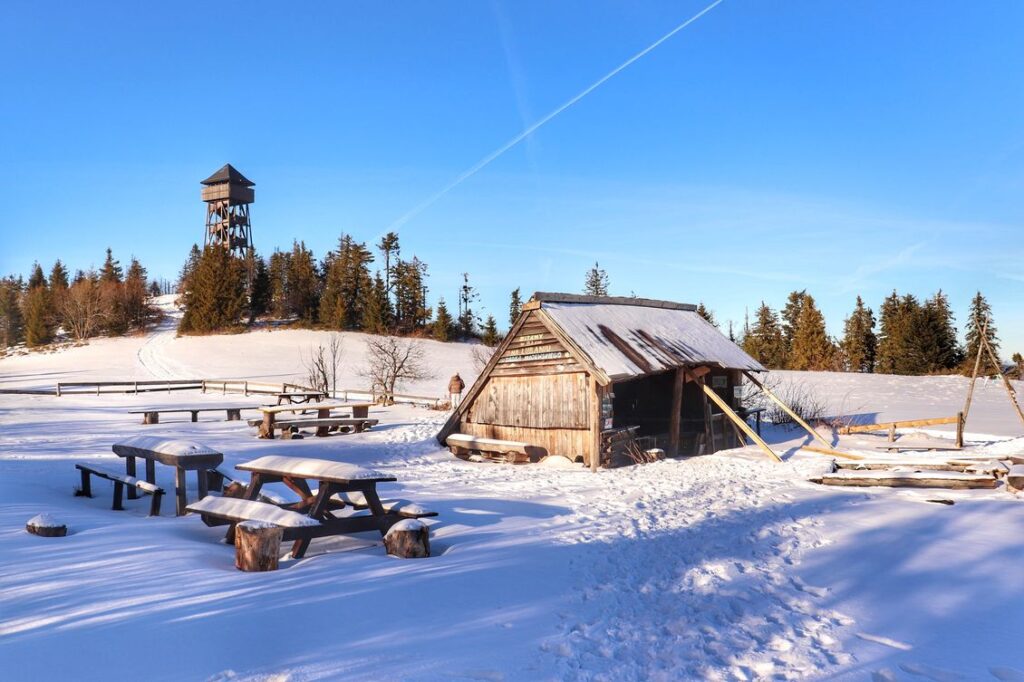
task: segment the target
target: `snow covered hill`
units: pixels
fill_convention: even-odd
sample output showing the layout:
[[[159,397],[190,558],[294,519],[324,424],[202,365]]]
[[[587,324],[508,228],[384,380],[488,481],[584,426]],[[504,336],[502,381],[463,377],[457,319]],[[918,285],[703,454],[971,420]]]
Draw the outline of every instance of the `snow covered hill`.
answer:
[[[0,653],[5,679],[308,680],[330,679],[477,680],[591,679],[595,680],[722,679],[1024,680],[1024,584],[1018,574],[1024,559],[1024,503],[1004,491],[942,491],[955,505],[930,504],[931,490],[826,489],[805,481],[829,460],[798,451],[800,433],[768,427],[765,437],[787,460],[774,465],[753,448],[590,474],[578,466],[506,466],[458,461],[432,440],[446,414],[407,405],[371,410],[382,424],[368,433],[291,441],[260,441],[244,422],[174,422],[144,427],[128,409],[202,401],[252,404],[253,398],[171,394],[44,397],[0,394]],[[199,440],[225,453],[225,468],[263,454],[306,455],[371,466],[399,479],[387,490],[441,512],[432,529],[434,558],[411,561],[389,559],[373,535],[315,541],[307,557],[268,574],[240,574],[218,528],[207,528],[194,516],[145,518],[147,500],[129,502],[127,512],[110,511],[109,489],[96,483],[94,499],[72,497],[76,460],[119,466],[110,444],[141,432]],[[236,335],[176,338],[170,324],[141,337],[95,340],[85,347],[0,359],[0,387],[51,387],[57,381],[200,376],[300,380],[303,354],[326,334],[312,331],[262,331]],[[833,411],[889,420],[941,416],[961,410],[967,381],[958,377],[902,377],[780,372],[783,382],[806,384]],[[1024,452],[1023,430],[997,384],[978,385],[967,436],[978,452]],[[440,395],[452,371],[475,377],[468,345],[425,342],[436,379],[405,387],[408,392]],[[38,538],[23,531],[27,519],[48,511],[71,526],[67,538]],[[362,334],[345,334],[344,381],[362,387]]]

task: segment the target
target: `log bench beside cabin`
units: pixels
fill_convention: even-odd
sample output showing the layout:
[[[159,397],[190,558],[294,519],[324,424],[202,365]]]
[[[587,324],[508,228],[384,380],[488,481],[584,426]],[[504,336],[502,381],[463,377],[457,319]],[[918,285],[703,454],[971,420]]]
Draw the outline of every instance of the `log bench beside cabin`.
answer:
[[[498,453],[530,447],[530,460],[550,454],[581,460],[593,469],[623,461],[619,444],[631,439],[615,439],[613,435],[631,428],[647,447],[661,447],[672,456],[706,453],[742,444],[745,436],[779,459],[735,411],[742,408],[739,389],[745,376],[778,402],[753,375],[767,370],[698,314],[694,305],[637,298],[583,296],[568,294],[535,293],[462,402],[436,437],[461,457],[469,452]]]

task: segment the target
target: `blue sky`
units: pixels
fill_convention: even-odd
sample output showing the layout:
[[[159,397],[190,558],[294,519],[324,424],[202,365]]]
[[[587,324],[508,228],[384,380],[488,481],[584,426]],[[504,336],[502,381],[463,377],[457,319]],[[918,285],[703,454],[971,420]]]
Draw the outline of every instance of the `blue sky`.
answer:
[[[454,301],[461,272],[468,270],[486,308],[504,324],[510,289],[578,291],[594,259],[609,272],[613,293],[706,303],[722,319],[738,323],[763,299],[778,308],[790,290],[806,288],[817,298],[835,335],[859,292],[874,309],[892,288],[924,297],[942,287],[963,322],[969,297],[980,288],[993,305],[1005,352],[1024,349],[1024,42],[1024,2],[761,2],[727,0],[399,227],[404,254],[429,263],[431,293]],[[0,13],[0,223],[0,272],[27,272],[33,262],[62,258],[73,268],[99,264],[108,244],[123,261],[134,253],[155,276],[174,278],[192,243],[202,239],[204,212],[198,182],[228,161],[257,183],[252,225],[257,248],[265,254],[301,238],[320,256],[345,232],[369,243],[473,164],[707,5],[703,2],[493,2],[420,3],[4,3]]]

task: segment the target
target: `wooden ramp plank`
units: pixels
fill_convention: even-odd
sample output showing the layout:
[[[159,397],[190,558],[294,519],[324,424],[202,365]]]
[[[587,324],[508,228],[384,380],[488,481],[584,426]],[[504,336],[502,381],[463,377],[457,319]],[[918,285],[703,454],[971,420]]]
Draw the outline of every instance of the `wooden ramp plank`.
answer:
[[[870,470],[866,471],[851,471],[845,470],[820,477],[820,484],[836,486],[871,487],[875,486],[890,487],[939,488],[953,489],[995,488],[997,483],[995,477],[949,471],[903,472]]]

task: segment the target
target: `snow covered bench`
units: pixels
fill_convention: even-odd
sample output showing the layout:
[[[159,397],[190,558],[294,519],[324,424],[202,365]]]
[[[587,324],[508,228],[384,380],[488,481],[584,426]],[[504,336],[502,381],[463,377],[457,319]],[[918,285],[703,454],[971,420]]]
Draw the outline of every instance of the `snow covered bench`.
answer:
[[[398,515],[403,518],[414,519],[429,517],[436,517],[439,513],[427,509],[417,503],[408,500],[396,499],[394,500],[381,500],[381,504],[385,512]],[[335,494],[331,497],[331,501],[340,501],[356,510],[362,510],[369,509],[369,505],[364,494],[360,490]]]
[[[75,467],[81,472],[81,485],[75,494],[79,496],[92,497],[91,484],[91,476],[95,476],[114,482],[112,510],[123,510],[123,497],[124,487],[127,486],[152,496],[150,511],[150,516],[159,516],[161,503],[164,490],[152,483],[94,465],[79,463]]]
[[[278,414],[290,412],[303,412],[316,409],[318,419],[326,419],[331,418],[331,410],[351,409],[352,418],[361,419],[367,419],[370,403],[333,403],[323,402],[321,403],[310,403],[302,405],[288,405],[264,406],[259,408],[262,413],[262,419],[258,424],[260,428],[258,437],[272,439]]]
[[[479,437],[466,434],[452,434],[447,437],[446,443],[453,454],[462,459],[468,459],[471,454],[477,453],[499,461],[518,462],[537,461],[546,454],[543,448],[521,442]]]
[[[260,420],[249,420],[250,426],[261,426],[261,438],[265,428],[272,438],[274,429],[279,429],[283,432],[287,430],[295,431],[301,428],[317,428],[316,435],[321,437],[327,436],[332,428],[337,428],[346,434],[350,429],[358,433],[379,424],[379,419],[344,417],[319,417],[315,418],[294,419],[275,421],[268,427],[264,427],[264,422]]]
[[[256,521],[268,523],[288,529],[315,527],[321,525],[318,521],[306,515],[279,507],[271,503],[227,497],[207,496],[202,499],[187,506],[188,511],[199,513],[206,523],[208,518],[226,521],[233,524],[245,521]]]
[[[241,421],[241,410],[256,410],[259,406],[205,406],[203,407],[159,408],[147,408],[136,410],[130,410],[128,414],[143,414],[143,425],[159,424],[159,414],[190,413],[192,422],[198,422],[198,413],[210,411],[226,411],[226,421]]]

